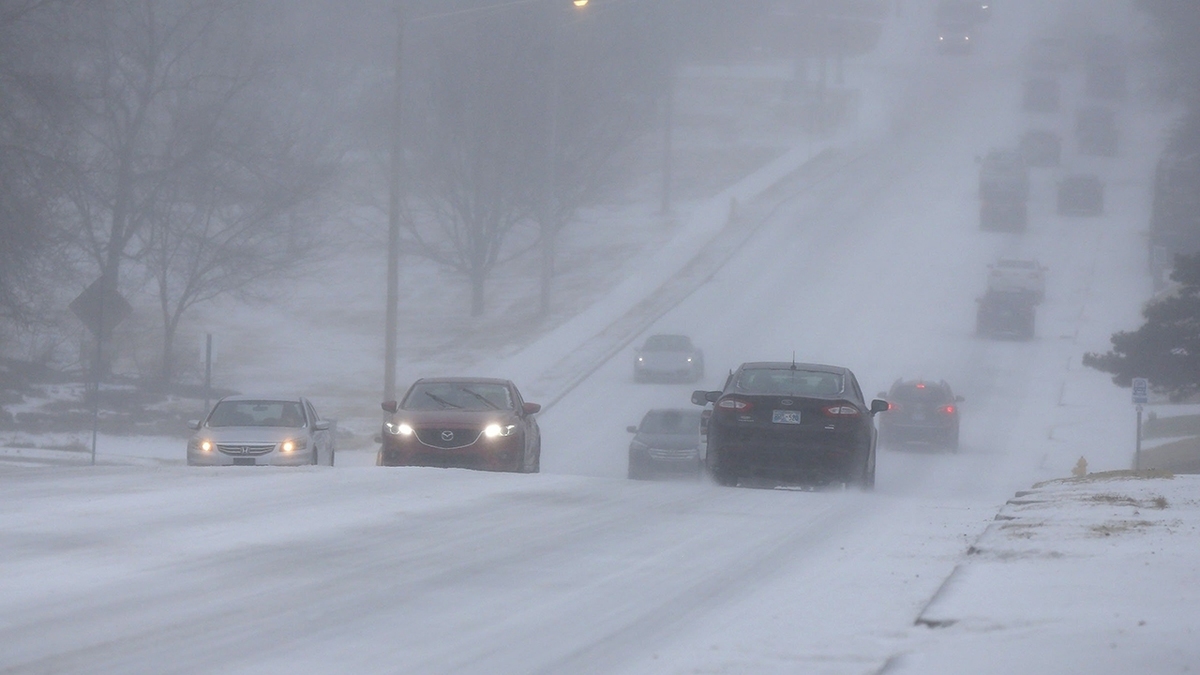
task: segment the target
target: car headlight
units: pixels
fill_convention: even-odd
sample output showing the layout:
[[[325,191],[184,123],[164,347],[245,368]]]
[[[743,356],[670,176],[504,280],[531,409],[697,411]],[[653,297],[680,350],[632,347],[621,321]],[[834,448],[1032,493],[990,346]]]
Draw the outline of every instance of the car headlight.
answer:
[[[640,441],[635,440],[630,443],[630,449],[636,451],[645,451],[649,449],[648,445]]]
[[[302,450],[306,447],[307,443],[306,439],[300,439],[296,440],[287,440],[280,444],[280,450],[285,453],[290,453]]]
[[[494,424],[488,424],[484,430],[484,435],[490,438],[503,437],[511,435],[515,429],[517,425],[510,424],[506,425]]]
[[[413,428],[407,423],[395,423],[388,422],[386,425],[388,432],[393,435],[411,436],[414,432]]]
[[[203,452],[210,452],[215,448],[215,444],[211,441],[207,439],[193,439],[190,444],[191,448]]]

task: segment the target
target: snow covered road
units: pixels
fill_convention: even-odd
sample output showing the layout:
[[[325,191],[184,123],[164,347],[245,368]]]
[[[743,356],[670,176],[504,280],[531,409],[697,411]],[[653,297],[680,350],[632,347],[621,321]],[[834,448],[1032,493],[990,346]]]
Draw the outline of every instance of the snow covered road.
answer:
[[[4,468],[0,478],[0,673],[289,673],[873,673],[926,637],[912,622],[1009,496],[1039,480],[1065,476],[1083,451],[1096,468],[1125,468],[1129,453],[1113,439],[1130,432],[1123,395],[1100,374],[1079,371],[1079,353],[1104,347],[1109,333],[1132,322],[1149,288],[1138,229],[1146,220],[1146,191],[1159,127],[1153,119],[1129,119],[1128,156],[1100,167],[1109,181],[1109,215],[1091,222],[1052,216],[1052,173],[1036,173],[1029,232],[1009,235],[979,231],[974,156],[995,145],[1011,145],[1029,122],[1019,111],[1019,48],[1037,11],[1013,2],[988,31],[1000,36],[974,60],[919,58],[907,66],[922,72],[897,117],[907,121],[847,171],[788,202],[709,282],[661,318],[651,331],[687,331],[706,352],[710,388],[741,361],[796,358],[850,366],[871,394],[901,377],[946,378],[965,396],[962,452],[952,456],[915,448],[880,450],[877,492],[724,489],[702,483],[624,481],[628,426],[652,406],[687,406],[691,385],[634,385],[629,352],[606,363],[543,415],[543,475],[513,476],[454,470],[358,468],[191,470],[182,467]],[[975,298],[983,289],[986,264],[1002,255],[1037,257],[1052,268],[1034,342],[992,342],[973,337]]]

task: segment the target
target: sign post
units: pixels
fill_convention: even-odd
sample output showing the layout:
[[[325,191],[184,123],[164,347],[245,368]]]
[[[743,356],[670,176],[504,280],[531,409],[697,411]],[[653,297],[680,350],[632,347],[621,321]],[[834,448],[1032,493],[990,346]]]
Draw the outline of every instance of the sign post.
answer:
[[[1143,408],[1144,404],[1148,403],[1148,388],[1149,384],[1147,378],[1133,378],[1132,383],[1132,401],[1135,405],[1136,413],[1136,436],[1134,470],[1141,470],[1141,451]]]
[[[99,418],[99,401],[102,377],[105,369],[105,340],[112,330],[132,312],[132,307],[114,287],[104,284],[104,277],[100,276],[69,304],[69,308],[84,324],[92,333],[96,341],[91,383],[92,425],[90,463],[94,466],[96,462],[96,454]]]

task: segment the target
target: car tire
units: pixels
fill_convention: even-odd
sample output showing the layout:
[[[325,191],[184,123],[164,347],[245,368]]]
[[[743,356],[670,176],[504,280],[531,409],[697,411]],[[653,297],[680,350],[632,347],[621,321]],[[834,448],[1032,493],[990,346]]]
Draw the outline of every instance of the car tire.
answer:
[[[947,436],[944,442],[945,447],[952,453],[957,452],[959,447],[959,430],[955,428],[947,434]]]
[[[312,454],[311,465],[315,466],[319,465],[319,458],[320,460],[319,451],[319,447],[314,443]]]
[[[862,464],[859,474],[855,483],[856,487],[864,491],[872,491],[875,486],[876,460],[876,453],[873,446],[868,452]]]
[[[533,456],[533,464],[531,469],[531,473],[540,473],[540,462],[541,448],[540,437],[535,445]]]
[[[336,450],[332,445],[329,452],[329,466],[331,467],[335,466]]]

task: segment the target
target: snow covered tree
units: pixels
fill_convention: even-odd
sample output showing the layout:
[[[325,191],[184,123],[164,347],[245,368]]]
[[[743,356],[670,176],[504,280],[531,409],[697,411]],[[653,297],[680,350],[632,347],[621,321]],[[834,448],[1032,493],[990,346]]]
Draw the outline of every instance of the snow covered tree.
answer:
[[[1183,400],[1200,393],[1200,253],[1187,256],[1178,256],[1171,278],[1178,286],[1172,292],[1148,304],[1143,311],[1146,323],[1134,332],[1118,332],[1111,337],[1113,349],[1105,354],[1087,353],[1083,358],[1084,365],[1113,374],[1113,382],[1119,386],[1129,387],[1133,377],[1146,377],[1153,389],[1167,395],[1173,400]]]

